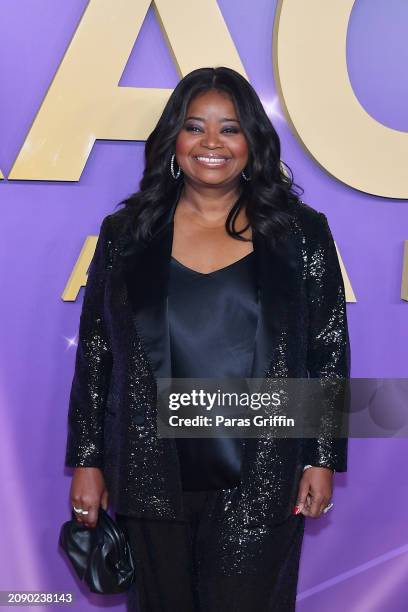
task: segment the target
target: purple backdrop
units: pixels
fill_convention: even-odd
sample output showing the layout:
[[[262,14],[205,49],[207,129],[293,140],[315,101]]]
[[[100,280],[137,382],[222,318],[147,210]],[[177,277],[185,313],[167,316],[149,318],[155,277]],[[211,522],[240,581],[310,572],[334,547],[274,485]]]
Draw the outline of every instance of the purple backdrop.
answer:
[[[69,340],[77,334],[83,291],[76,303],[64,303],[60,297],[86,234],[97,234],[101,220],[121,199],[137,188],[142,168],[143,142],[97,141],[79,183],[14,181],[0,181],[1,215],[2,291],[0,457],[1,493],[0,590],[74,591],[78,600],[73,609],[86,611],[101,607],[125,610],[124,597],[91,596],[77,584],[57,546],[59,527],[70,515],[69,496],[70,474],[63,468],[68,398],[73,373],[75,348]],[[327,215],[359,302],[348,305],[354,377],[408,377],[407,303],[400,299],[403,239],[408,239],[408,202],[375,197],[353,190],[327,174],[305,153],[285,122],[276,95],[271,56],[275,0],[219,0],[219,4],[249,77],[282,137],[283,158],[293,168],[296,181],[305,188],[304,200]],[[408,534],[407,529],[408,484],[405,474],[408,440],[354,440],[350,441],[349,472],[335,476],[334,510],[320,520],[308,519],[301,563],[298,611],[402,612],[407,609]],[[0,24],[0,166],[6,178],[87,3],[83,0],[60,2],[52,0],[3,0]],[[408,81],[404,78],[408,57],[408,6],[405,0],[359,0],[355,5],[350,22],[347,51],[351,82],[363,106],[378,120],[395,129],[408,130]],[[175,87],[178,77],[151,8],[119,84],[129,86]]]

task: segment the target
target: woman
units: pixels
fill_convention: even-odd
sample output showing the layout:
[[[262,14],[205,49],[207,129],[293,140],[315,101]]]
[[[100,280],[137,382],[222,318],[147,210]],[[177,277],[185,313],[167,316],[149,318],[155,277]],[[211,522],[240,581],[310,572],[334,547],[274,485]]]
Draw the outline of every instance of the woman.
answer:
[[[70,495],[79,522],[94,527],[99,506],[111,505],[128,536],[137,565],[137,586],[128,601],[136,607],[137,597],[141,611],[218,612],[228,608],[237,612],[294,610],[305,517],[320,517],[331,505],[333,472],[347,469],[347,440],[322,427],[317,438],[207,439],[194,440],[158,438],[156,428],[157,377],[348,378],[350,361],[344,287],[333,240],[326,217],[298,199],[291,178],[280,169],[280,141],[253,87],[232,69],[222,67],[197,69],[182,79],[170,97],[157,124],[146,143],[144,174],[138,192],[124,201],[125,207],[104,219],[89,273],[82,311],[74,377],[70,397],[66,465],[75,468]]]

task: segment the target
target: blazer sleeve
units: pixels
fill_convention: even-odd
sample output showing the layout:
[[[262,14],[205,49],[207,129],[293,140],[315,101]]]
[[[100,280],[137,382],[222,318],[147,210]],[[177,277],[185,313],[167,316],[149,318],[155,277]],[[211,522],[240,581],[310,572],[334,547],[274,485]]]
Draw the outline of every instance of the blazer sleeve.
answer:
[[[89,268],[80,318],[74,373],[69,399],[68,424],[65,460],[65,467],[103,467],[103,428],[105,403],[112,369],[112,356],[110,342],[106,327],[104,315],[104,297],[107,273],[111,252],[111,240],[109,230],[109,215],[102,221],[94,255]]]
[[[344,283],[332,234],[325,215],[319,212],[319,226],[308,253],[307,276],[307,286],[309,310],[308,349],[308,370],[310,378],[343,379],[332,385],[327,381],[321,381],[325,400],[321,407],[320,422],[316,438],[306,438],[304,462],[313,466],[328,467],[336,471],[347,471],[348,438],[335,435],[342,431],[347,433],[349,406],[348,385],[350,374],[350,349]]]

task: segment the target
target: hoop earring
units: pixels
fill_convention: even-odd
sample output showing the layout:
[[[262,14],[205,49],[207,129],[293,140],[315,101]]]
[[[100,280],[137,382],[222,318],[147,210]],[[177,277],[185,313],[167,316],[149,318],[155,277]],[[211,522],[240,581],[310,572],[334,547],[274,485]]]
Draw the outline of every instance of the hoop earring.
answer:
[[[171,158],[170,167],[170,169],[173,179],[177,180],[180,177],[181,173],[181,169],[179,166],[178,170],[177,175],[174,170],[174,166],[175,154],[173,154]]]
[[[246,176],[243,170],[241,173],[243,178],[244,178],[245,181],[248,181],[253,180],[251,178]]]

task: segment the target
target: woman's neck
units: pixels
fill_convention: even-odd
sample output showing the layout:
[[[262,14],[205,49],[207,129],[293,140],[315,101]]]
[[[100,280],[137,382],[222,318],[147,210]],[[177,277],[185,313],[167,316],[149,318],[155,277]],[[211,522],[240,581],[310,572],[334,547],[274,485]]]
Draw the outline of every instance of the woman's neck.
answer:
[[[236,202],[240,194],[240,191],[236,184],[227,186],[202,187],[185,182],[179,201],[179,205],[191,214],[194,214],[206,220],[215,222],[220,219],[225,219],[231,209]]]

